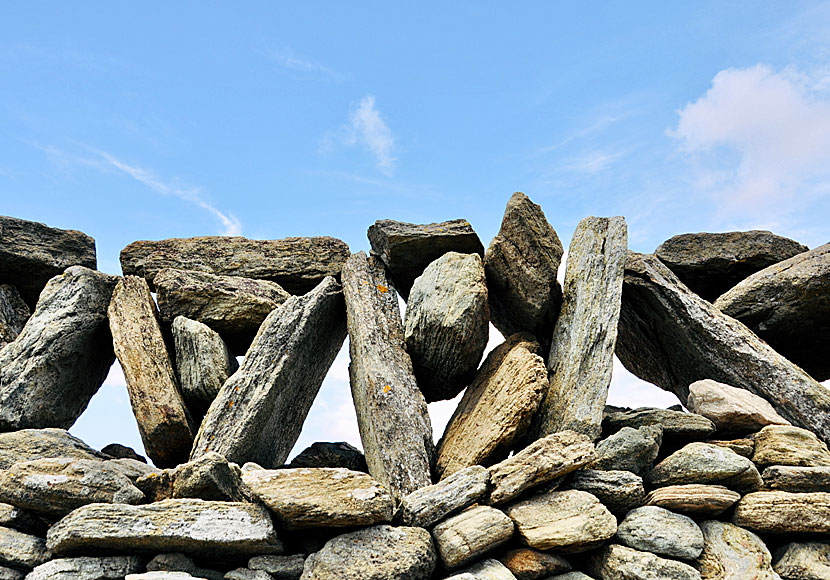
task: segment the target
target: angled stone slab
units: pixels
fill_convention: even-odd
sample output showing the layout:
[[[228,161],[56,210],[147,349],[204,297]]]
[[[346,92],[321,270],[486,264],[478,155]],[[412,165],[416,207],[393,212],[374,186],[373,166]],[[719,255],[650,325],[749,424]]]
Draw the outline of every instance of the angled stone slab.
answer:
[[[156,307],[146,281],[136,276],[128,276],[119,280],[112,297],[108,312],[115,352],[123,370],[131,403],[141,437],[148,455],[158,467],[170,467],[186,461],[193,439],[190,416],[183,401],[173,367],[157,317]]]
[[[26,429],[12,432],[0,433],[0,469],[7,469],[16,462],[45,458],[71,457],[81,459],[107,459],[107,457],[89,446],[63,429],[49,428],[45,429]]]
[[[779,575],[773,570],[771,554],[762,540],[752,532],[726,522],[710,520],[701,523],[700,526],[705,540],[703,550],[697,562],[702,578],[708,579],[725,578],[743,578],[755,580],[780,580]]]
[[[275,467],[283,464],[299,435],[304,421],[324,379],[345,338],[346,329],[341,286],[334,278],[327,277],[313,290],[302,296],[293,296],[269,314],[249,350],[241,367],[226,381],[204,418],[193,446],[191,461],[213,450],[239,465],[253,461],[266,468]]]
[[[781,491],[761,491],[744,495],[736,506],[732,522],[737,525],[761,533],[803,533],[826,534],[830,533],[830,493],[825,492],[803,493],[792,493]]]
[[[426,402],[416,382],[410,358],[404,349],[404,336],[395,289],[390,286],[381,263],[361,252],[351,256],[342,270],[350,344],[351,363],[349,368],[351,388],[363,447],[370,473],[398,499],[420,488],[431,484],[431,468],[434,452],[431,426]]]
[[[431,532],[442,562],[446,568],[453,569],[470,563],[480,558],[485,554],[504,544],[514,535],[514,522],[500,510],[487,506],[476,506],[451,517],[437,525]]]
[[[427,528],[451,515],[472,504],[487,493],[489,479],[489,474],[486,468],[477,465],[466,468],[455,473],[434,485],[423,487],[405,496],[402,501],[399,517],[403,524]]]
[[[107,309],[117,278],[80,266],[74,266],[49,281],[42,293],[32,316],[15,339],[0,351],[0,430],[52,427],[69,428],[86,408],[90,400],[103,383],[114,360],[111,337],[107,324]]]
[[[140,558],[136,556],[106,556],[104,557],[92,557],[58,558],[45,563],[37,567],[27,576],[25,580],[122,580],[126,575],[139,572],[142,567]]]
[[[339,276],[342,266],[349,254],[348,246],[340,240],[329,237],[293,237],[276,240],[253,240],[242,237],[207,236],[190,238],[176,238],[157,241],[135,241],[122,250],[120,258],[124,275],[135,275],[144,277],[153,289],[156,275],[165,268],[197,271],[229,276],[237,276],[275,281],[291,294],[302,294],[312,289],[328,276]]]
[[[31,313],[29,307],[23,300],[18,291],[13,285],[3,284],[0,287],[0,349],[15,339],[22,330]]]
[[[567,429],[586,434],[593,439],[599,438],[608,388],[610,384],[620,308],[623,272],[627,249],[627,227],[623,217],[603,218],[589,217],[581,221],[577,227],[570,246],[566,267],[563,304],[553,332],[548,360],[549,374],[549,387],[535,416],[530,437],[536,438]]]
[[[688,386],[698,380],[708,378],[747,390],[769,401],[780,415],[795,425],[814,430],[825,441],[830,440],[830,391],[775,351],[741,323],[723,313],[685,287],[669,269],[653,256],[631,253],[627,260],[616,354],[629,371],[641,378],[676,394],[684,405],[688,399]]]
[[[642,477],[628,471],[614,470],[607,470],[582,469],[573,473],[571,477],[563,487],[567,489],[574,489],[590,493],[595,496],[615,515],[623,515],[632,509],[642,506],[645,501],[645,492]]]

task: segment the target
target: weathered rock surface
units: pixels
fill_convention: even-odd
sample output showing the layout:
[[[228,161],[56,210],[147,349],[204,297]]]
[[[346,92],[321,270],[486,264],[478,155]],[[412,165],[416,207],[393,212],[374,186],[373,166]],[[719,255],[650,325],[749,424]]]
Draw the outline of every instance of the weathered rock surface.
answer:
[[[23,532],[37,535],[41,532],[45,532],[47,525],[34,515],[13,505],[4,503],[0,503],[0,526],[17,530]]]
[[[203,417],[210,405],[216,397],[225,381],[238,369],[239,365],[220,335],[203,323],[180,316],[173,321],[172,330],[175,350],[176,368],[180,382],[182,395],[189,411],[196,417]]]
[[[301,554],[289,555],[275,555],[257,556],[249,560],[248,567],[253,570],[260,570],[269,574],[276,580],[298,580],[302,574],[306,556]]]
[[[697,380],[708,378],[747,390],[768,400],[780,415],[795,425],[813,429],[824,440],[830,439],[830,391],[775,351],[741,323],[721,312],[689,290],[656,257],[631,253],[627,261],[616,354],[627,369],[639,377],[674,393],[685,404],[688,398],[688,385]]]
[[[526,545],[539,550],[561,549],[566,548],[572,551],[589,548],[612,537],[618,528],[616,518],[591,493],[575,490],[547,492],[507,506],[504,511],[515,523],[520,538]]]
[[[343,268],[343,282],[347,313],[351,363],[349,369],[351,387],[362,444],[370,473],[398,499],[419,488],[432,484],[430,475],[434,452],[431,426],[426,402],[416,382],[409,356],[404,349],[404,335],[396,293],[387,280],[382,264],[361,252],[351,256]]]
[[[372,249],[371,254],[378,257],[388,268],[396,289],[406,299],[415,280],[430,263],[451,251],[460,253],[484,255],[484,247],[467,220],[459,219],[445,222],[429,224],[413,224],[388,220],[378,220],[368,229],[368,236]]]
[[[554,554],[543,552],[529,548],[519,548],[510,550],[498,557],[499,561],[506,566],[517,580],[537,580],[571,570],[571,565],[561,557]]]
[[[448,578],[445,580],[516,580],[516,578],[506,566],[497,560],[490,558],[476,563],[466,568],[459,573]]]
[[[108,459],[103,454],[88,446],[84,442],[70,434],[65,429],[47,428],[45,429],[28,429],[0,434],[0,469],[7,469],[13,464],[20,461],[27,461],[44,458],[72,457],[79,459]]]
[[[167,469],[163,470],[156,470],[141,476],[136,479],[135,484],[144,494],[148,502],[152,503],[173,498],[173,469]]]
[[[704,442],[709,444],[727,448],[744,457],[750,458],[751,459],[754,452],[754,448],[755,444],[753,439],[747,439],[719,440],[708,440]]]
[[[594,460],[596,456],[593,444],[587,436],[571,431],[562,431],[537,440],[521,451],[509,458],[489,468],[491,487],[489,502],[493,504],[505,503],[517,497],[525,491],[552,481],[557,478],[572,472]]]
[[[158,322],[156,308],[146,281],[136,276],[128,276],[118,281],[108,311],[109,321],[115,352],[123,370],[132,407],[147,454],[159,467],[171,467],[186,460],[193,440],[190,417],[180,393],[173,366]]]
[[[15,339],[20,333],[31,314],[30,309],[23,300],[18,291],[14,286],[6,284],[0,284],[0,349]]]
[[[0,215],[0,284],[10,284],[16,287],[28,305],[34,307],[42,290],[50,279],[62,273],[70,266],[82,266],[94,270],[97,264],[94,240],[82,232],[49,227],[44,224]]]
[[[583,469],[574,473],[564,487],[588,492],[595,496],[613,513],[617,515],[623,515],[632,509],[643,505],[645,500],[645,494],[642,477],[628,471]]]
[[[611,412],[606,414],[603,423],[603,430],[609,434],[615,433],[625,427],[638,428],[649,426],[659,426],[663,431],[663,442],[682,442],[703,439],[714,433],[716,427],[712,421],[698,414],[668,409],[642,407],[637,409]]]
[[[325,377],[345,337],[346,329],[341,286],[329,276],[313,290],[302,296],[291,297],[267,317],[249,350],[241,367],[225,383],[206,414],[193,445],[190,459],[197,459],[208,452],[215,451],[235,463],[255,462],[266,468],[282,465],[298,437],[303,423]]]
[[[428,580],[436,566],[436,555],[429,532],[421,528],[380,525],[338,536],[327,542],[321,550],[309,556],[305,564],[301,580],[387,580],[391,579]]]
[[[114,360],[112,341],[107,324],[107,308],[117,278],[80,266],[73,266],[60,276],[51,279],[42,293],[33,314],[15,340],[0,350],[0,430],[52,427],[69,428],[84,410],[105,379]]]
[[[581,572],[574,571],[563,574],[552,576],[546,580],[593,580],[592,578]]]
[[[771,554],[762,540],[750,531],[728,523],[712,520],[700,524],[706,544],[698,561],[698,569],[703,579],[722,580],[781,580],[773,569]]]
[[[17,569],[9,568],[4,566],[0,566],[0,580],[24,580],[26,573]]]
[[[529,332],[547,348],[562,301],[562,291],[556,277],[563,253],[563,247],[555,231],[548,222],[540,206],[534,203],[523,193],[517,192],[509,199],[499,232],[486,251],[484,261],[488,287],[491,320],[496,328],[506,337],[518,332]]]
[[[630,511],[619,525],[617,531],[617,538],[622,544],[637,550],[651,552],[659,555],[686,560],[692,560],[699,557],[704,547],[704,536],[697,524],[689,517],[655,506],[645,506]]]
[[[61,555],[81,551],[91,552],[99,550],[118,551],[175,551],[210,556],[232,554],[236,556],[281,553],[282,545],[276,535],[269,513],[264,507],[251,503],[215,502],[192,499],[174,499],[141,506],[118,504],[91,504],[75,510],[52,527],[47,534],[47,546],[55,554]]]
[[[346,442],[315,442],[296,456],[290,463],[288,467],[297,468],[306,467],[313,468],[322,467],[343,468],[355,471],[367,472],[368,468],[363,453],[353,446]]]
[[[548,385],[547,372],[538,343],[528,340],[524,335],[515,334],[490,352],[475,377],[471,385],[467,387],[461,400],[446,427],[437,449],[436,470],[439,477],[444,477],[461,469],[473,465],[489,465],[504,458],[525,433]]]
[[[589,570],[601,580],[702,580],[699,572],[687,564],[669,559],[665,559],[648,552],[644,552],[611,543],[592,556],[589,562]]]
[[[394,505],[391,495],[373,478],[367,474],[339,468],[300,468],[272,470],[246,470],[241,477],[256,498],[274,512],[279,523],[287,529],[315,528],[319,527],[338,528],[373,525],[392,521]]]
[[[646,479],[654,486],[661,486],[685,484],[718,484],[740,491],[749,491],[760,488],[762,484],[761,477],[752,461],[735,453],[729,449],[704,443],[691,443],[664,459],[649,472]]]
[[[715,303],[715,307],[743,323],[777,351],[819,380],[830,379],[830,365],[827,354],[830,349],[830,261],[830,244],[826,244],[768,267],[752,275],[721,296]]]
[[[46,546],[46,542],[40,537],[30,535],[10,528],[0,527],[0,564],[16,568],[31,569],[49,560],[51,556]]]
[[[349,253],[348,246],[340,240],[329,237],[293,237],[276,240],[254,240],[238,237],[207,236],[190,238],[177,238],[158,241],[135,241],[122,250],[120,258],[124,274],[145,277],[152,288],[159,271],[169,268],[274,281],[291,294],[302,294],[314,288],[327,276],[337,277]]]
[[[433,529],[432,534],[442,562],[449,570],[472,562],[505,543],[512,537],[514,530],[514,522],[500,510],[486,506],[477,506],[464,511],[440,523]]]
[[[186,580],[190,579],[197,580],[208,580],[210,579],[194,576],[185,572],[171,571],[154,571],[137,574],[128,574],[125,578],[125,580]]]
[[[747,432],[756,431],[770,424],[789,425],[788,421],[779,415],[766,400],[744,389],[737,388],[708,379],[693,382],[689,387],[689,397],[687,403],[690,411],[708,418],[714,422],[719,432]]]
[[[775,556],[774,570],[785,580],[822,580],[830,577],[830,544],[819,542],[809,542],[807,543],[790,543],[783,546],[776,551]]]
[[[233,570],[224,575],[224,580],[272,580],[272,577],[267,572],[251,570],[247,568],[239,568],[234,570]]]
[[[179,315],[201,322],[220,334],[236,354],[244,355],[262,323],[269,313],[291,296],[277,283],[265,280],[258,280],[237,276],[224,276],[205,272],[171,269],[163,269],[154,277],[154,285],[158,293],[158,302],[161,319],[170,325]]]
[[[404,334],[406,349],[411,358],[418,385],[428,402],[453,398],[470,383],[480,361],[489,336],[488,325],[489,318],[488,295],[482,260],[479,255],[448,252],[428,265],[422,274],[415,280],[408,299],[404,324]]]
[[[740,494],[720,485],[685,484],[662,487],[651,491],[646,497],[645,501],[646,505],[658,506],[671,510],[701,517],[719,515],[736,503],[741,498]]]
[[[825,492],[805,493],[792,493],[780,491],[762,491],[745,495],[737,504],[733,519],[734,524],[761,533],[830,533],[830,493]]]
[[[707,301],[712,301],[750,275],[808,250],[808,248],[790,239],[775,235],[768,231],[754,230],[750,231],[714,233],[693,233],[674,236],[656,248],[655,255],[687,286]]]
[[[590,464],[589,468],[597,470],[616,470],[629,471],[636,474],[641,475],[650,469],[659,452],[662,439],[662,426],[645,426],[637,429],[625,427],[596,444],[597,459]]]
[[[565,275],[563,305],[554,329],[548,361],[550,384],[533,421],[531,437],[536,438],[567,429],[586,434],[593,439],[599,438],[608,388],[610,383],[620,308],[623,271],[627,250],[627,227],[623,217],[605,218],[588,217],[579,223],[570,244]]]
[[[752,460],[760,466],[775,465],[804,466],[830,466],[830,453],[826,444],[818,439],[815,434],[808,430],[790,426],[767,426],[755,435],[755,448]]]
[[[38,566],[26,576],[26,580],[121,580],[128,574],[140,572],[141,568],[141,560],[135,556],[110,556],[106,557],[83,557],[54,559]]]
[[[147,464],[147,459],[139,454],[135,452],[135,450],[130,447],[115,443],[111,443],[101,449],[101,453],[113,458],[120,459],[130,459]]]
[[[180,571],[190,573],[194,573],[197,567],[193,559],[185,554],[176,552],[168,553],[158,554],[149,561],[146,566],[146,571]]]
[[[443,519],[474,503],[487,493],[489,479],[489,473],[487,469],[481,466],[475,465],[456,472],[438,483],[434,485],[423,487],[409,494],[402,499],[399,518],[404,525],[428,528]]]
[[[830,489],[830,466],[809,467],[773,465],[764,469],[762,476],[766,489],[794,492],[816,492]]]
[[[179,465],[171,475],[173,481],[172,488],[172,494],[174,498],[191,498],[218,501],[250,501],[250,494],[241,481],[241,472],[238,466],[231,464],[222,456],[214,452],[210,452],[191,462]]]

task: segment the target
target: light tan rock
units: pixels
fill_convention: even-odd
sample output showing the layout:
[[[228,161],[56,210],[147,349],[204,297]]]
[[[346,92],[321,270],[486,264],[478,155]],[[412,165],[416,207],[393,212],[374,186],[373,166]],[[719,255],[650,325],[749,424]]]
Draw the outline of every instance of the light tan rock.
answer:
[[[755,534],[740,527],[724,522],[711,520],[700,523],[704,538],[704,549],[697,563],[702,579],[707,580],[781,580],[772,567],[772,556],[763,541]]]
[[[825,492],[805,493],[792,493],[780,491],[762,491],[745,495],[737,504],[733,518],[733,524],[761,533],[830,533],[830,493]]]
[[[727,448],[744,457],[751,459],[754,452],[754,446],[755,444],[753,439],[745,438],[747,439],[717,440],[708,440],[704,442],[709,444]]]
[[[786,466],[776,465],[768,467],[763,471],[762,476],[766,489],[794,492],[818,492],[830,489],[830,466],[807,467],[799,466]]]
[[[26,576],[26,580],[121,580],[128,574],[138,572],[141,568],[141,559],[136,556],[108,556],[104,557],[88,557],[58,558],[40,565],[33,570],[30,574]]]
[[[45,429],[26,429],[12,432],[0,433],[0,469],[6,469],[16,462],[45,458],[72,457],[82,459],[108,459],[105,455],[91,448],[81,440],[73,436],[63,429],[49,428]]]
[[[499,561],[507,567],[517,580],[538,580],[556,574],[569,571],[573,568],[566,560],[559,556],[530,548],[517,548],[508,551],[498,557]]]
[[[49,560],[51,555],[47,548],[46,543],[42,538],[0,526],[0,565],[5,565],[17,568],[31,569]]]
[[[808,542],[806,543],[790,543],[783,546],[776,551],[774,559],[774,570],[785,580],[823,580],[830,577],[830,544],[822,542]]]
[[[438,524],[432,532],[441,560],[448,569],[458,568],[475,560],[505,543],[512,537],[514,530],[513,521],[500,510],[486,506],[477,506],[464,511]]]
[[[645,505],[657,506],[690,515],[701,516],[714,516],[719,515],[736,503],[741,498],[740,494],[719,485],[686,484],[661,487],[650,492],[645,499]]]
[[[775,465],[806,466],[830,466],[830,453],[826,444],[818,439],[816,435],[810,431],[792,426],[767,426],[755,435],[755,448],[752,460],[760,466]]]
[[[693,382],[689,387],[689,397],[687,403],[689,410],[713,421],[718,429],[723,432],[747,432],[756,431],[767,425],[790,425],[789,421],[780,416],[766,400],[748,391],[709,379]]]

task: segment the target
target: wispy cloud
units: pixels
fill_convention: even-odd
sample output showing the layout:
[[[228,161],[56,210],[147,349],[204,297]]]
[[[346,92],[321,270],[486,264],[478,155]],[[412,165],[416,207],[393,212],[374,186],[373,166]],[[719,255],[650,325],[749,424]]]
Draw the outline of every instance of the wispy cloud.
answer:
[[[626,151],[617,151],[595,150],[573,157],[564,160],[562,164],[558,166],[557,170],[587,174],[594,174],[605,170],[626,154]]]
[[[377,168],[386,175],[391,175],[394,171],[397,159],[394,155],[395,141],[390,129],[381,117],[380,113],[376,107],[375,96],[365,96],[350,114],[350,129],[347,139],[347,143],[352,144],[360,143],[368,149],[374,156]]]
[[[290,47],[284,46],[276,48],[268,48],[264,50],[265,55],[272,63],[281,68],[297,72],[319,75],[334,80],[343,80],[346,76],[318,62],[296,53]]]

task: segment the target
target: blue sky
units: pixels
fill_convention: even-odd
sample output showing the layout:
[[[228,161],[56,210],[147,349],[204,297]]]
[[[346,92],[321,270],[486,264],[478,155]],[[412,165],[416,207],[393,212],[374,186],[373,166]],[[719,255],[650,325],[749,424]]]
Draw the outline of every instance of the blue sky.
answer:
[[[814,246],[827,242],[830,188],[830,4],[824,2],[719,2],[490,3],[464,2],[406,7],[401,3],[152,3],[8,3],[0,25],[0,213],[84,231],[96,238],[100,269],[119,274],[118,251],[133,240],[233,233],[259,238],[328,234],[344,239],[354,251],[369,249],[365,231],[376,218],[426,222],[463,217],[472,223],[486,246],[498,230],[505,203],[519,189],[541,205],[566,246],[578,220],[588,215],[626,215],[632,249],[648,252],[677,232],[765,228]],[[73,431],[100,445],[117,439],[139,446],[117,372]],[[317,403],[300,443],[355,435],[344,373],[346,359],[341,356]],[[614,400],[659,397],[620,373],[615,376]]]

